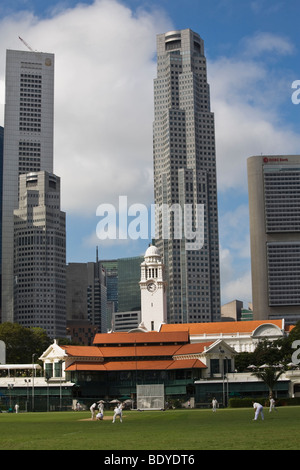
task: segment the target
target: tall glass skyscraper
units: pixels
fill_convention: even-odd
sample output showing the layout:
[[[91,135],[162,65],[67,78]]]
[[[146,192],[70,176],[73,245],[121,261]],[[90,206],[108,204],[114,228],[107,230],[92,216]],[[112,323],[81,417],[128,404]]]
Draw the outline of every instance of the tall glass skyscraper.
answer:
[[[54,96],[54,55],[47,53],[8,50],[6,57],[6,83],[4,137],[3,164],[3,191],[2,246],[2,321],[14,321],[14,268],[13,264],[14,256],[14,216],[13,211],[18,208],[18,196],[19,174],[42,171],[53,173],[53,118]]]
[[[154,169],[154,194],[155,204],[158,215],[156,219],[156,244],[163,256],[166,270],[168,286],[168,322],[175,323],[220,321],[220,288],[218,219],[214,116],[210,109],[210,97],[203,40],[194,31],[187,30],[173,31],[157,36],[157,77],[154,82],[154,114],[153,137]],[[167,217],[162,207],[169,208]]]

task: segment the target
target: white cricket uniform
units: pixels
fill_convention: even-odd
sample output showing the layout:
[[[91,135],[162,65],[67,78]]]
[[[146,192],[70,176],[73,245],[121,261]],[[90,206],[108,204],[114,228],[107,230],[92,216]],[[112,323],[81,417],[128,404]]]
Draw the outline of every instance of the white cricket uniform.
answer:
[[[255,415],[254,420],[258,420],[257,419],[260,413],[262,420],[264,420],[263,407],[260,403],[255,402],[253,405],[253,407],[255,410]]]
[[[91,419],[94,419],[95,418],[95,414],[97,406],[95,402],[93,405],[92,404],[90,408],[91,414]]]
[[[120,422],[122,422],[122,404],[121,404],[115,408],[114,411],[113,421],[111,422],[115,423],[115,420],[118,415],[120,418]]]

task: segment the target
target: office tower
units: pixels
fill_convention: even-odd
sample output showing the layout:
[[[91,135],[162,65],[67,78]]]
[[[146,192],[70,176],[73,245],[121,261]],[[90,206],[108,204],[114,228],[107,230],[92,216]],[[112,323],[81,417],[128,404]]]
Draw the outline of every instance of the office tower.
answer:
[[[54,92],[54,54],[8,50],[6,57],[6,79],[4,135],[3,174],[2,263],[2,321],[14,321],[13,288],[14,221],[13,211],[18,208],[18,193],[19,175],[24,173],[42,171],[53,172],[53,114]]]
[[[122,258],[114,260],[105,260],[101,262],[106,272],[107,278],[107,301],[114,302],[115,312],[139,311],[141,307],[140,289],[139,285],[140,277],[140,265],[144,260],[144,256],[136,256],[138,257]]]
[[[156,220],[156,244],[163,257],[166,270],[168,289],[168,323],[219,321],[220,316],[219,250],[216,165],[214,126],[214,116],[210,109],[210,94],[207,80],[203,41],[197,33],[187,29],[158,35],[157,40],[157,77],[154,82],[154,114],[153,137],[154,169],[154,196],[156,209],[159,208],[159,216]],[[172,232],[166,236],[165,229],[166,219],[163,215],[162,207],[176,208],[169,212],[169,223]],[[198,236],[193,242],[190,234],[198,230]],[[186,223],[188,231],[179,230]],[[193,208],[190,220],[188,208]]]
[[[110,330],[112,322],[113,313],[118,311],[118,260],[106,260],[101,262],[104,268],[106,273],[107,298],[107,315],[108,321],[107,325]]]
[[[249,203],[251,255],[253,318],[257,320],[284,318],[287,324],[300,320],[300,291],[299,287],[300,271],[300,155],[287,155],[282,156],[254,156],[247,159]]]
[[[141,264],[144,260],[144,256],[137,256],[139,257],[123,258],[118,259],[118,312],[137,311],[141,309],[141,298],[139,282],[140,280],[140,269]]]
[[[66,279],[65,275],[66,249],[65,213],[60,210],[60,178],[46,172],[32,172],[20,176],[19,201],[19,208],[14,210],[14,321],[25,327],[39,327],[44,329],[51,338],[64,337],[66,333]]]
[[[72,322],[87,322],[94,327],[97,327],[97,332],[104,333],[107,331],[107,298],[106,275],[101,263],[97,258],[96,262],[78,263],[69,263],[66,268],[67,288],[67,317],[68,325]]]

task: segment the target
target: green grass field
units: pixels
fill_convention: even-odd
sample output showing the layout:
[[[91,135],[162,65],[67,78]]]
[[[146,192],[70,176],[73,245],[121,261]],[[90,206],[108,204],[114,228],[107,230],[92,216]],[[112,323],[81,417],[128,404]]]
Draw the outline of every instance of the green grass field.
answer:
[[[300,450],[300,407],[280,407],[277,412],[270,413],[265,409],[265,421],[253,421],[254,413],[252,409],[221,409],[214,413],[210,410],[175,410],[142,412],[134,411],[124,411],[123,424],[117,419],[116,423],[112,424],[112,412],[105,412],[105,421],[91,421],[89,412],[60,412],[40,413],[0,414],[0,450],[104,450],[108,451],[127,450],[170,450],[174,451],[185,450]]]

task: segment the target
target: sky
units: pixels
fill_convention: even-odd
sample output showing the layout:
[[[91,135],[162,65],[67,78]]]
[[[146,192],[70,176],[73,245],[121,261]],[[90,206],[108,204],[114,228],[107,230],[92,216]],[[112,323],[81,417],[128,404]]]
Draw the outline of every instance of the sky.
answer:
[[[7,49],[27,50],[19,35],[34,50],[55,53],[55,114],[54,173],[61,177],[62,194],[61,207],[67,217],[67,263],[95,261],[97,245],[100,259],[111,259],[143,255],[151,238],[150,228],[146,237],[135,239],[127,233],[118,233],[116,239],[101,239],[97,236],[101,212],[106,205],[116,208],[115,223],[119,222],[120,197],[127,205],[122,209],[129,223],[137,223],[134,210],[136,204],[149,209],[153,202],[153,157],[152,153],[153,97],[153,81],[156,76],[156,34],[190,27],[204,39],[211,96],[211,110],[215,115],[222,304],[238,299],[243,301],[245,308],[252,301],[247,172],[247,158],[253,155],[300,154],[300,106],[292,96],[297,90],[292,88],[292,83],[300,79],[299,0],[144,0],[11,0],[0,4],[0,125],[4,126],[5,84],[5,57]]]

